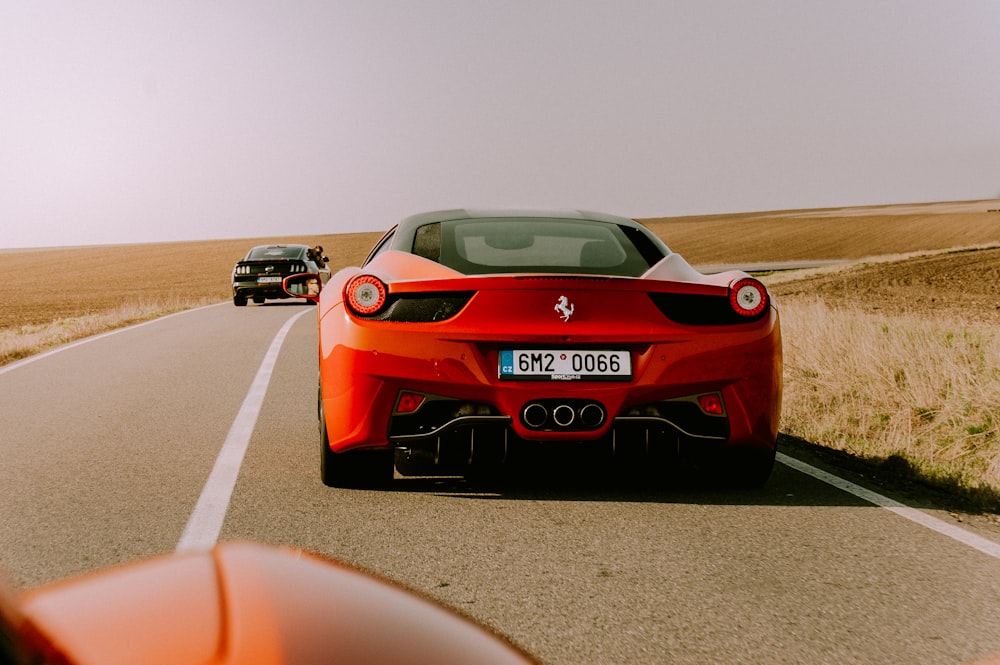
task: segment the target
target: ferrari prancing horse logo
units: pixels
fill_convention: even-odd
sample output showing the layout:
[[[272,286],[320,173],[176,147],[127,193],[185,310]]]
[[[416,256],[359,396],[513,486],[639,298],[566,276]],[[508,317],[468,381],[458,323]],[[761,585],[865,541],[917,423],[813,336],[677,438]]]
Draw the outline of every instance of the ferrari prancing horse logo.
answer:
[[[560,296],[554,308],[555,311],[559,312],[561,317],[564,322],[568,322],[573,314],[575,309],[575,306],[569,302],[567,296]]]

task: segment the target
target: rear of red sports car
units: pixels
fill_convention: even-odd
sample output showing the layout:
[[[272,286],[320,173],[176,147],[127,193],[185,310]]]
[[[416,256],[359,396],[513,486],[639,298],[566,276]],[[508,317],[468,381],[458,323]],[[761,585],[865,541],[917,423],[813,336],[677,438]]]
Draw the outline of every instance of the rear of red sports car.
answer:
[[[467,474],[501,465],[519,452],[568,442],[579,449],[670,464],[678,455],[717,463],[736,480],[752,485],[765,481],[773,464],[781,396],[781,348],[778,315],[763,285],[741,272],[702,276],[636,222],[611,216],[575,213],[550,214],[452,211],[411,217],[383,238],[363,267],[343,270],[332,278],[319,299],[321,461],[323,482],[333,486],[377,484],[391,478],[393,463],[402,474]]]

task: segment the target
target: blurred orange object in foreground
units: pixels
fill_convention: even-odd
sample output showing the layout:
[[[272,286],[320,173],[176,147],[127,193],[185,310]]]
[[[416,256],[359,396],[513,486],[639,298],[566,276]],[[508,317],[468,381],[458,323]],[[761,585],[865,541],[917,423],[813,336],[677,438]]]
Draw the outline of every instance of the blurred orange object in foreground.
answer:
[[[536,660],[497,635],[433,601],[357,569],[298,550],[245,543],[221,544],[209,552],[167,555],[35,589],[18,597],[6,593],[0,600],[0,663],[43,663],[83,665],[216,664],[243,663],[277,664],[434,663],[532,663]]]

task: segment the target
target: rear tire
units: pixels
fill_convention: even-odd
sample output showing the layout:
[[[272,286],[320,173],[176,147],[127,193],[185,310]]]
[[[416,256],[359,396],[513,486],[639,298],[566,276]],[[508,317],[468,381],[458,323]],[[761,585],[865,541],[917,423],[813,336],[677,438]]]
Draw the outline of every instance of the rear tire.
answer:
[[[376,488],[389,486],[393,477],[393,450],[357,450],[340,453],[333,452],[330,447],[321,400],[319,410],[320,450],[320,474],[323,484],[329,487],[352,488]]]
[[[246,296],[242,295],[233,295],[233,302],[235,306],[240,307],[246,306],[248,302]]]
[[[724,451],[721,459],[723,479],[728,486],[746,489],[758,488],[766,483],[772,472],[776,456],[776,446],[769,451],[764,451],[754,448],[744,448],[740,447]]]

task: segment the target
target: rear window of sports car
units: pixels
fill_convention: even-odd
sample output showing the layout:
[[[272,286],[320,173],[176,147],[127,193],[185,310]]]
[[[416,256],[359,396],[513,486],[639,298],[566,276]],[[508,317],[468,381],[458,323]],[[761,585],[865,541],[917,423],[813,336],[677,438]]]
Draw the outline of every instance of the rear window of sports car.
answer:
[[[437,222],[418,227],[414,237],[413,253],[433,260],[465,274],[536,272],[547,273],[596,274],[639,277],[664,255],[661,249],[640,230],[607,222],[569,219],[477,219]]]

